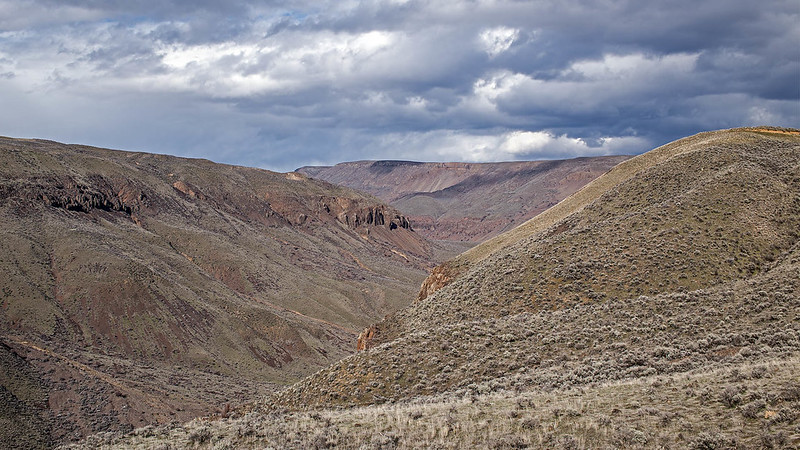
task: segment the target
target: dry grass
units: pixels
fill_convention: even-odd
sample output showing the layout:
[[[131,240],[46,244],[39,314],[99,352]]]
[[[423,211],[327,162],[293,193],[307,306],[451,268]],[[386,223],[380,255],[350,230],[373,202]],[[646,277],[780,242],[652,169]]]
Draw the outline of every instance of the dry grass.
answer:
[[[427,397],[392,405],[298,412],[266,412],[252,411],[224,419],[199,419],[179,427],[148,427],[124,436],[110,434],[95,436],[83,443],[81,448],[212,448],[216,449],[295,448],[411,449],[416,448],[554,448],[573,449],[596,448],[793,448],[800,444],[800,382],[795,375],[800,372],[800,357],[757,363],[743,363],[727,367],[675,375],[647,377],[631,381],[604,383],[582,388],[515,392],[504,391],[481,395]]]
[[[583,188],[554,206],[514,229],[486,241],[464,253],[449,263],[454,266],[460,267],[462,272],[503,248],[510,246],[538,233],[544,231],[596,201],[610,190],[640,173],[678,156],[718,145],[729,145],[754,144],[754,135],[761,134],[772,138],[775,134],[768,126],[755,129],[735,129],[702,133],[675,141],[621,163],[602,176],[589,183]],[[779,133],[796,145],[800,140],[793,129],[779,129],[775,130],[791,133]]]
[[[661,374],[677,373],[718,364],[736,364],[759,358],[786,358],[800,351],[800,244],[776,261],[767,272],[744,281],[728,283],[709,289],[577,305],[564,309],[514,314],[498,318],[453,321],[433,328],[417,322],[414,330],[390,342],[342,360],[282,392],[276,400],[277,404],[288,407],[303,405],[352,405],[394,401],[445,392],[486,393],[498,389],[527,389],[533,386],[544,389]]]
[[[487,241],[461,255],[457,260],[473,264],[478,262],[502,248],[513,244],[525,238],[549,228],[570,215],[578,212],[617,185],[630,178],[641,171],[666,161],[679,154],[696,150],[698,144],[705,144],[707,137],[716,132],[710,132],[682,139],[663,146],[619,164],[612,169],[606,174],[596,179],[558,204],[514,229]]]

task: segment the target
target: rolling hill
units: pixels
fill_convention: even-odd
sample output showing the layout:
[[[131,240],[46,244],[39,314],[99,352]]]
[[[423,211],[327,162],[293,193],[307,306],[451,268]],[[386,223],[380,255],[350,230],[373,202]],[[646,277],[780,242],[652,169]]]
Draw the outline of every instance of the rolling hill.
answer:
[[[624,156],[578,158],[567,160],[490,163],[430,163],[399,161],[362,161],[342,163],[332,166],[307,166],[296,170],[309,176],[345,186],[375,195],[407,214],[416,231],[429,239],[480,242],[522,223],[542,212],[629,157]]]
[[[37,447],[78,439],[92,433],[188,419],[226,408],[301,378],[353,352],[357,330],[406,304],[443,250],[415,234],[404,216],[375,198],[294,173],[285,174],[162,155],[125,152],[35,140],[0,138],[0,376],[0,441]]]
[[[520,391],[539,397],[554,390],[568,390],[581,404],[610,401],[595,398],[619,382],[634,383],[650,394],[630,392],[612,412],[572,406],[574,413],[556,412],[555,438],[591,446],[671,443],[680,447],[708,448],[776,442],[790,447],[800,442],[796,427],[800,416],[800,386],[790,370],[800,351],[800,131],[761,128],[714,131],[685,138],[624,162],[551,209],[514,230],[481,244],[445,264],[446,283],[426,283],[427,291],[419,301],[369,328],[362,336],[363,351],[330,366],[268,400],[263,410],[350,407],[387,403],[443,405],[465,397],[498,395],[513,399]],[[627,408],[675,418],[684,424],[692,416],[692,404],[706,411],[705,419],[679,427],[666,420],[661,427],[633,428],[634,418],[618,421],[612,417]],[[680,373],[691,373],[718,391],[688,385],[680,404],[668,407],[653,400],[672,396]],[[560,427],[558,415],[568,413],[568,422],[580,422],[579,416],[606,417],[593,430]],[[480,413],[460,436],[485,444]],[[534,444],[524,427],[511,430],[523,445]],[[409,446],[397,428],[387,427],[399,440]],[[613,441],[626,428],[632,436]]]
[[[691,329],[712,332],[705,323],[712,308],[741,310],[726,315],[731,330],[757,330],[747,325],[754,317],[742,312],[759,306],[738,304],[762,291],[784,301],[789,313],[761,333],[796,329],[798,241],[800,237],[800,136],[744,129],[705,133],[675,142],[626,161],[553,208],[512,231],[473,248],[438,268],[424,285],[420,300],[367,329],[362,335],[362,348],[375,348],[339,363],[321,374],[327,393],[322,395],[310,388],[318,379],[312,377],[281,395],[287,399],[296,394],[305,402],[370,403],[374,394],[389,398],[407,398],[502,376],[509,368],[498,346],[552,352],[551,359],[565,353],[554,345],[536,345],[536,338],[550,343],[556,330],[536,333],[547,324],[564,322],[560,317],[568,314],[577,326],[569,328],[576,353],[596,352],[606,358],[610,353],[599,342],[611,345],[622,340],[596,330],[597,338],[578,343],[591,323],[601,323],[599,313],[616,317],[605,325],[611,328],[622,327],[625,316],[636,331],[619,334],[643,343],[651,329],[648,320],[700,312],[687,306],[664,308],[676,299],[695,298],[690,303],[704,312],[697,319],[680,318],[672,328],[699,321]],[[383,389],[365,389],[375,379],[394,379],[397,375],[384,364],[378,373],[366,368],[367,377],[351,376],[354,371],[341,369],[354,364],[390,360],[404,354],[416,360],[423,349],[412,350],[414,338],[438,357],[418,359],[424,364],[397,362],[408,382],[398,384],[386,383]],[[483,343],[490,349],[484,356],[504,363],[488,364],[450,347],[466,348]],[[517,362],[516,366],[539,370],[537,358]],[[677,329],[671,339],[686,340],[695,334]],[[435,375],[431,372],[448,365],[458,375]],[[435,274],[450,273],[446,284]],[[477,365],[471,370],[461,357]],[[448,333],[459,337],[448,344]],[[586,315],[589,324],[576,319]]]
[[[797,378],[800,350],[800,130],[763,127],[709,132],[685,138],[624,162],[551,209],[519,227],[483,243],[437,268],[424,285],[418,301],[368,328],[360,339],[365,350],[326,367],[287,389],[229,413],[184,424],[92,436],[82,447],[150,448],[165,444],[201,448],[333,448],[695,448],[796,448],[800,443],[800,383]]]

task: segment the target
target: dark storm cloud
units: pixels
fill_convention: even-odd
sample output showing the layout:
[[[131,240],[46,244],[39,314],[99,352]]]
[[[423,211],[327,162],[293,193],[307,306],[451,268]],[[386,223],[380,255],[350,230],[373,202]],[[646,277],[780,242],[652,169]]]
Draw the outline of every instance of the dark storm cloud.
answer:
[[[797,126],[800,121],[800,8],[796,1],[678,1],[657,3],[636,1],[333,1],[325,2],[0,0],[0,98],[15,108],[0,113],[1,134],[42,137],[211,158],[215,160],[287,170],[306,163],[331,163],[351,159],[495,160],[638,152],[700,130],[758,124]]]
[[[157,20],[197,14],[211,14],[218,17],[233,16],[240,16],[246,14],[249,2],[241,1],[195,0],[172,1],[162,0],[139,0],[135,1],[121,0],[44,0],[37,2],[50,8],[58,8],[68,6],[102,12],[107,17],[131,17],[135,18],[146,17]]]

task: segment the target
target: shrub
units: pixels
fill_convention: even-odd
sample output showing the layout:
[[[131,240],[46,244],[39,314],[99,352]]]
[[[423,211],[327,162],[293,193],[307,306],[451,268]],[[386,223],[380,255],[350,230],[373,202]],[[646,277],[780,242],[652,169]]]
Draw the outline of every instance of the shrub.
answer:
[[[689,447],[694,450],[710,450],[725,449],[733,447],[736,443],[722,433],[704,432],[698,435],[690,442]]]
[[[743,417],[750,419],[756,419],[764,415],[760,412],[766,407],[766,402],[760,399],[746,404],[741,407],[741,413]]]
[[[730,408],[734,407],[741,402],[741,396],[736,388],[732,386],[727,386],[723,391],[720,397],[721,402],[726,406]]]
[[[189,442],[193,444],[202,444],[208,442],[211,438],[211,431],[207,427],[203,427],[190,433],[188,437]]]

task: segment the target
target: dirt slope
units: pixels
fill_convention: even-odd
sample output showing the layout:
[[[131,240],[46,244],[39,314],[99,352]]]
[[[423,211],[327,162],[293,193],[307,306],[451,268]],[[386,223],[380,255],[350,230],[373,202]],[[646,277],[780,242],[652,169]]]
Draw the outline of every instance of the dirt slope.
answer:
[[[161,155],[123,152],[42,141],[0,138],[0,355],[1,373],[0,442],[28,440],[33,446],[80,438],[92,432],[189,419],[273,390],[277,385],[291,382],[352,353],[357,330],[407,303],[431,266],[436,249],[409,228],[408,220],[394,209],[369,196],[293,173],[284,174]],[[19,427],[20,417],[29,417],[33,427]]]

